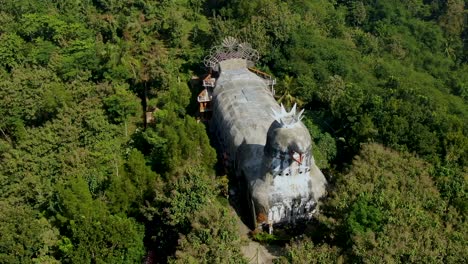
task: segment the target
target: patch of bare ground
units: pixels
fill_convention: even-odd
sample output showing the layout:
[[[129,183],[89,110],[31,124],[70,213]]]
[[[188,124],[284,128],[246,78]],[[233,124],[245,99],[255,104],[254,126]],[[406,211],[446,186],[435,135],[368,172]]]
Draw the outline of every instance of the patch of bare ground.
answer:
[[[281,256],[283,248],[279,246],[273,245],[264,245],[252,240],[249,236],[250,229],[238,218],[237,220],[238,226],[238,231],[242,241],[244,245],[241,247],[241,251],[244,256],[249,262],[251,264],[268,264],[273,263],[273,260],[280,256]]]

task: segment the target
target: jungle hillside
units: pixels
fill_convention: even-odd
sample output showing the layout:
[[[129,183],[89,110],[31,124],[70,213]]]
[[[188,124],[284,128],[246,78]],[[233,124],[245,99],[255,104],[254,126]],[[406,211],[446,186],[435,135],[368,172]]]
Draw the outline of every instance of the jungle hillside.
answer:
[[[249,263],[240,251],[244,242],[238,234],[237,217],[229,202],[230,176],[219,173],[218,156],[211,144],[206,126],[197,120],[196,96],[203,89],[196,81],[208,73],[202,61],[211,48],[229,36],[248,42],[262,55],[256,68],[275,77],[277,101],[288,107],[296,104],[306,112],[303,121],[311,132],[315,160],[329,181],[328,194],[310,228],[297,231],[285,241],[279,235],[253,234],[260,243],[280,243],[283,250],[275,263],[464,263],[468,259],[467,190],[468,168],[468,0],[364,0],[360,1],[342,0],[127,0],[0,0],[0,263]]]

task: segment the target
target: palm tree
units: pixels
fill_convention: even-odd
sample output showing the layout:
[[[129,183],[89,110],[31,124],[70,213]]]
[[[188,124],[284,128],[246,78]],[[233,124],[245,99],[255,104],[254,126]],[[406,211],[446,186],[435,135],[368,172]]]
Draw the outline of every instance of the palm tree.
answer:
[[[293,90],[294,84],[295,81],[293,77],[286,75],[279,85],[276,96],[278,103],[285,105],[285,107],[290,109],[294,104],[296,104],[300,107],[305,103],[291,94]]]

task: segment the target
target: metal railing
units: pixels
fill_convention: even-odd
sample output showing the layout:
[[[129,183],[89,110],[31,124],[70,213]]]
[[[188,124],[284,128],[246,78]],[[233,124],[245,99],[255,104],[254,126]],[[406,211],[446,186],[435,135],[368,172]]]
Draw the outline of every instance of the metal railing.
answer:
[[[271,76],[271,75],[261,71],[252,67],[249,67],[248,69],[259,76],[264,79],[267,85],[272,86],[276,85],[276,79]]]

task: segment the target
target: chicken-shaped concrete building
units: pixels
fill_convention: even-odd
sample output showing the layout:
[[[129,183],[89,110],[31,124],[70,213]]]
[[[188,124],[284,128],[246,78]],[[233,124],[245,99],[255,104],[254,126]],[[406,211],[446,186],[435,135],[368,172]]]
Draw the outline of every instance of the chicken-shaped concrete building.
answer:
[[[293,223],[299,220],[306,220],[312,217],[319,199],[325,195],[327,181],[315,163],[312,154],[312,141],[308,130],[301,121],[302,111],[298,113],[295,106],[288,112],[283,106],[278,104],[274,98],[273,80],[260,72],[250,68],[258,58],[258,53],[245,43],[238,43],[234,38],[226,38],[222,45],[214,48],[211,55],[205,60],[205,65],[211,68],[212,72],[217,75],[216,79],[209,77],[211,85],[207,86],[203,94],[207,96],[212,114],[210,122],[210,129],[217,139],[220,151],[223,155],[226,163],[233,169],[240,183],[240,187],[247,200],[255,227],[266,225],[271,228],[274,224]]]

